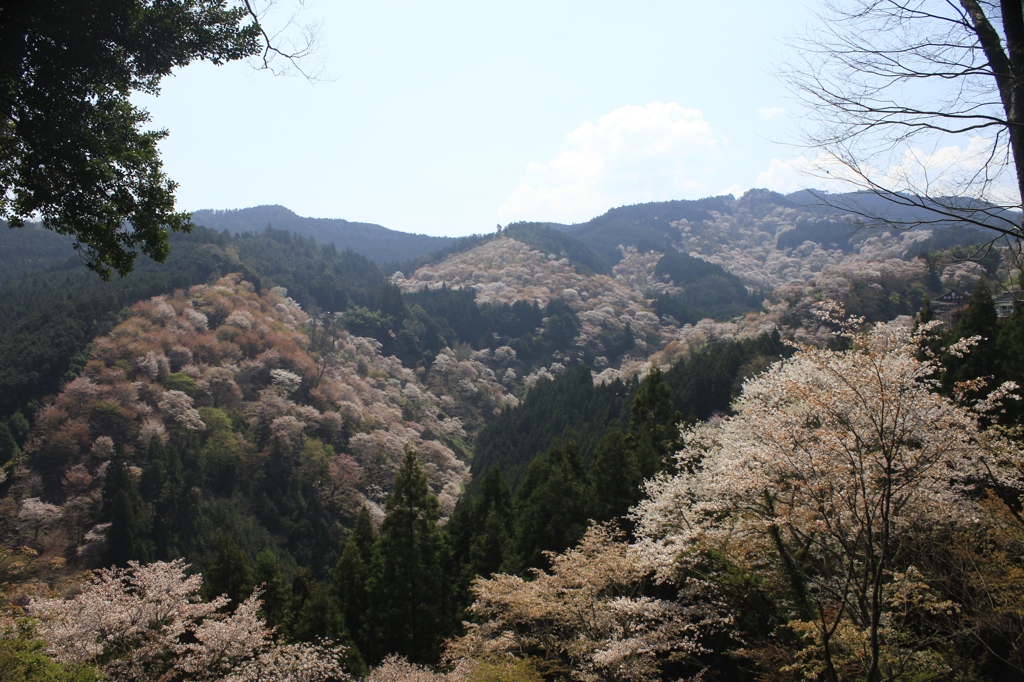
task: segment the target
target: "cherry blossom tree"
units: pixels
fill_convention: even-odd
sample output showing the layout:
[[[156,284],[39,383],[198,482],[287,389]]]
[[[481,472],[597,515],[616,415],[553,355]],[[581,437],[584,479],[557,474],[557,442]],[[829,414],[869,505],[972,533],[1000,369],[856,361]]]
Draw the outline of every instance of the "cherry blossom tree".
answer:
[[[637,532],[654,557],[670,574],[702,551],[721,552],[753,571],[768,570],[776,584],[789,595],[794,616],[793,629],[810,640],[825,679],[844,679],[837,653],[843,640],[847,649],[853,633],[859,638],[864,679],[879,680],[898,675],[886,662],[908,660],[916,651],[892,634],[892,595],[899,573],[908,571],[906,544],[925,527],[970,527],[983,517],[974,490],[990,483],[1021,490],[1019,452],[979,425],[979,414],[935,393],[937,363],[920,357],[919,332],[879,325],[866,333],[848,325],[843,332],[851,350],[833,350],[807,346],[747,383],[735,406],[736,416],[687,433],[685,446],[677,456],[678,475],[662,475],[647,484],[648,499],[636,508]],[[1003,387],[977,407],[987,408],[1010,387]]]
[[[23,499],[17,517],[33,530],[33,540],[38,539],[38,534],[41,529],[54,523],[62,517],[61,507],[43,502],[37,497]]]
[[[471,589],[476,599],[469,610],[476,622],[466,624],[468,634],[450,644],[449,654],[456,657],[475,658],[523,652],[541,657],[548,668],[578,680],[656,680],[665,661],[703,653],[702,637],[728,628],[731,619],[713,603],[687,593],[680,594],[680,600],[668,600],[647,596],[644,589],[652,583],[652,564],[607,526],[592,526],[578,546],[560,555],[549,552],[552,564],[550,572],[535,570],[530,581],[514,575],[499,574],[489,579],[477,578]]]
[[[219,680],[235,682],[262,680],[294,680],[309,681],[348,679],[341,666],[341,649],[332,645],[284,645],[273,643],[273,630],[257,615],[262,606],[258,590],[231,613],[224,611],[229,600],[224,595],[205,603],[199,597],[202,576],[188,573],[188,565],[181,560],[143,565],[131,561],[126,569],[102,569],[71,599],[46,598],[33,601],[27,611],[38,620],[38,632],[47,644],[48,652],[59,662],[87,663],[94,665],[111,680]]]

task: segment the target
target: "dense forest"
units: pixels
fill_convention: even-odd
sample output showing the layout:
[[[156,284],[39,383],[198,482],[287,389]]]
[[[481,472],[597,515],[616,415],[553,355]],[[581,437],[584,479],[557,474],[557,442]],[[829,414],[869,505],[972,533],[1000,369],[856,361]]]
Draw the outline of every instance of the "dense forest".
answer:
[[[1020,576],[1024,563],[1018,405],[1011,382],[1024,383],[1024,307],[999,318],[993,295],[1016,280],[1012,264],[997,248],[976,264],[962,259],[974,236],[859,231],[774,195],[755,191],[744,197],[628,207],[581,226],[519,224],[384,268],[355,252],[276,228],[173,235],[166,263],[139,260],[132,275],[104,283],[47,231],[9,231],[0,304],[0,547],[6,633],[0,644],[4,679],[412,679],[471,680],[816,679],[830,665],[843,680],[879,665],[894,679],[1022,679]],[[950,289],[965,297],[954,315],[930,305]],[[649,243],[604,242],[643,222]],[[870,433],[871,419],[898,404],[892,424]],[[849,484],[857,475],[882,483],[859,490]]]

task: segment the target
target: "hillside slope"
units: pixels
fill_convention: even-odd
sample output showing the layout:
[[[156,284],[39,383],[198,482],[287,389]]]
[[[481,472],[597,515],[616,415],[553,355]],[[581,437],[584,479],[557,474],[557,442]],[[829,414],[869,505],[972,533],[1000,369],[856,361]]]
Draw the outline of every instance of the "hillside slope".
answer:
[[[184,555],[203,566],[211,559],[221,533],[230,529],[254,555],[270,548],[289,563],[326,568],[336,561],[346,532],[360,508],[367,505],[378,518],[406,449],[417,451],[445,513],[450,512],[466,480],[464,429],[446,404],[396,359],[380,355],[378,343],[338,331],[314,352],[310,347],[308,317],[280,288],[259,293],[237,276],[135,304],[129,317],[93,343],[83,371],[40,411],[25,450],[35,476],[20,473],[15,484],[17,499],[41,498],[62,508],[63,530],[45,544],[56,557],[71,552],[89,566],[121,552],[127,527],[133,532],[131,556],[162,560]],[[123,488],[131,501],[127,519],[112,506]]]

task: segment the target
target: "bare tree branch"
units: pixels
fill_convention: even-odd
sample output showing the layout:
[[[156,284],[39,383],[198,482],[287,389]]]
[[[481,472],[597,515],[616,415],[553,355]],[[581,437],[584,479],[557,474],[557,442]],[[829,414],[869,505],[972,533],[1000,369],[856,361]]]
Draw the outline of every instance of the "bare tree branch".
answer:
[[[313,58],[318,51],[322,32],[322,22],[318,21],[300,23],[298,19],[305,0],[298,0],[298,6],[278,28],[272,33],[267,30],[267,17],[277,5],[276,0],[267,0],[262,6],[251,0],[241,0],[242,4],[259,32],[262,44],[261,52],[256,58],[258,69],[270,71],[276,75],[284,75],[296,72],[310,81],[317,81],[321,79],[324,67],[323,60]],[[278,66],[282,60],[286,63],[282,66]]]
[[[1024,14],[1020,0],[826,0],[818,27],[790,41],[794,60],[782,68],[782,79],[807,110],[803,146],[818,156],[810,159],[811,175],[841,182],[861,192],[861,196],[886,199],[896,209],[922,209],[929,218],[882,215],[875,200],[869,209],[856,206],[857,193],[837,204],[833,195],[815,193],[823,203],[840,208],[868,224],[881,223],[904,230],[922,225],[967,224],[995,231],[1001,238],[1022,239],[1021,198],[1024,192]]]

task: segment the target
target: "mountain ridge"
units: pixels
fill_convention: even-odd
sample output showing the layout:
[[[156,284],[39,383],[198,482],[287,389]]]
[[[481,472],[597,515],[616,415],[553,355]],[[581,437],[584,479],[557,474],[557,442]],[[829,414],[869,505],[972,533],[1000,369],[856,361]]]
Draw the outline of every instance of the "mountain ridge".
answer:
[[[312,237],[322,244],[333,243],[337,248],[354,250],[379,265],[397,261],[404,261],[439,250],[455,241],[454,237],[440,237],[402,232],[375,224],[334,218],[314,218],[300,216],[289,209],[279,205],[262,205],[254,207],[221,210],[205,209],[193,212],[192,219],[194,223],[220,231],[226,230],[232,233],[259,232],[270,226],[274,229],[290,231],[303,236]]]

